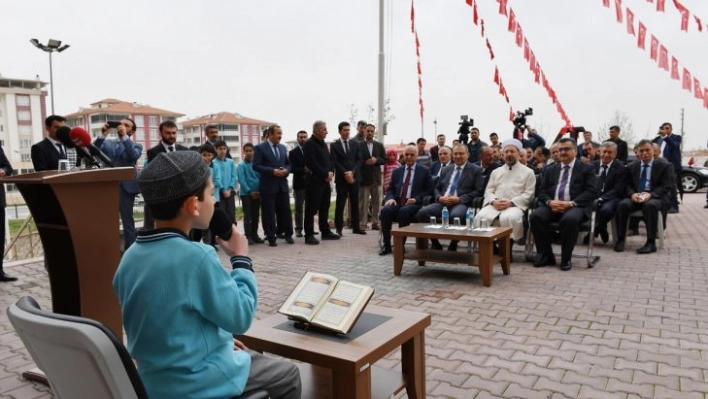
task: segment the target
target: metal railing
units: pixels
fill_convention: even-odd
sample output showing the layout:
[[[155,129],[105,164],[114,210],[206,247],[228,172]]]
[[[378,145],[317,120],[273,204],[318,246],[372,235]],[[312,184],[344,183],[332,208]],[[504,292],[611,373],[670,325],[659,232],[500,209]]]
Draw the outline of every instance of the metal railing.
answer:
[[[23,222],[17,232],[6,247],[2,258],[7,261],[14,261],[34,258],[39,257],[44,255],[43,247],[37,230],[32,217],[28,216]]]

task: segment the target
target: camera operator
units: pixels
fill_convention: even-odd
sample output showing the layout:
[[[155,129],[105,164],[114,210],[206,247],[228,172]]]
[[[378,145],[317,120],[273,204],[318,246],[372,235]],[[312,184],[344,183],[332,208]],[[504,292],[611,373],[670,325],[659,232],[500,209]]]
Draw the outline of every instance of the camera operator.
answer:
[[[582,148],[583,148],[582,152],[581,161],[586,164],[591,163],[594,161],[599,161],[601,158],[598,152],[599,145],[597,148],[594,142],[587,142],[582,144]]]
[[[478,161],[479,157],[479,150],[484,146],[488,145],[480,139],[480,130],[476,127],[472,127],[470,131],[470,140],[467,144],[469,152],[469,162],[474,163]]]
[[[534,151],[540,147],[545,147],[546,142],[544,138],[538,134],[534,128],[527,126],[526,130],[527,138],[522,138],[521,141],[524,148],[530,147]]]

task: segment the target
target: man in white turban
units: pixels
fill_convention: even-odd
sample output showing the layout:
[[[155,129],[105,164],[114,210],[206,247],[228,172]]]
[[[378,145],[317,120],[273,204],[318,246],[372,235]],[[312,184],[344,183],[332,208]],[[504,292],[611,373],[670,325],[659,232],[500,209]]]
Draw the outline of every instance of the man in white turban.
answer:
[[[525,151],[520,141],[516,139],[509,139],[502,143],[502,152],[505,164],[492,172],[484,196],[484,206],[475,218],[475,223],[479,223],[480,219],[484,218],[492,224],[495,219],[499,218],[499,225],[503,227],[512,227],[511,237],[512,243],[523,238],[524,234],[523,220],[524,214],[531,202],[535,192],[536,180],[533,170],[520,163],[519,160],[521,153]]]

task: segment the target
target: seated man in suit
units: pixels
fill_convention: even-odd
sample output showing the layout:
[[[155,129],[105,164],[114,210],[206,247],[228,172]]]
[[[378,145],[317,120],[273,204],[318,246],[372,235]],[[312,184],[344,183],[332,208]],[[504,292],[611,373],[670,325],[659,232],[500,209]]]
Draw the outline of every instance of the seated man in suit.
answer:
[[[577,143],[571,138],[564,138],[559,141],[559,162],[553,165],[544,175],[538,195],[540,203],[537,209],[532,213],[530,218],[531,230],[536,244],[537,254],[533,262],[534,267],[542,267],[548,265],[555,265],[556,261],[551,246],[549,223],[558,222],[560,226],[560,235],[562,239],[561,270],[567,271],[572,268],[571,259],[581,222],[590,215],[592,201],[597,198],[597,177],[592,166],[582,163],[576,156]]]
[[[444,170],[434,189],[435,202],[424,207],[417,212],[416,219],[420,221],[428,221],[431,216],[440,217],[442,213],[443,207],[448,207],[450,222],[456,218],[465,219],[467,208],[472,205],[473,198],[482,196],[484,191],[484,178],[482,174],[482,169],[478,166],[467,162],[469,157],[467,145],[459,144],[453,148],[453,160],[454,164]],[[432,239],[432,245],[433,249],[443,249],[438,239]],[[452,241],[447,249],[454,251],[457,247],[457,241]]]
[[[386,194],[384,206],[381,211],[381,224],[383,239],[383,247],[379,254],[384,255],[392,253],[391,242],[391,230],[393,222],[397,220],[401,227],[409,225],[413,221],[416,214],[421,208],[424,197],[433,194],[432,179],[428,168],[416,163],[418,155],[417,147],[413,145],[408,145],[403,152],[405,164],[393,171],[390,184]]]
[[[475,218],[475,222],[482,218],[493,222],[498,217],[500,227],[512,227],[511,244],[522,239],[524,235],[524,214],[534,196],[536,183],[536,178],[533,171],[518,162],[520,155],[524,150],[520,141],[515,139],[508,139],[502,145],[505,161],[505,166],[497,168],[492,172],[484,193],[484,206]]]
[[[438,153],[438,161],[434,161],[430,169],[431,176],[434,178],[439,178],[443,169],[451,163],[452,151],[449,147],[445,146],[439,148]]]
[[[618,151],[618,145],[611,141],[606,141],[602,143],[600,150],[601,154],[601,160],[592,162],[595,168],[595,172],[598,176],[598,190],[600,202],[596,224],[595,237],[599,235],[604,243],[609,242],[609,235],[607,229],[607,224],[614,216],[620,201],[624,196],[626,185],[626,168],[620,161],[616,159]]]
[[[474,163],[474,164],[482,169],[482,174],[484,179],[483,186],[483,192],[486,187],[489,181],[490,176],[493,171],[503,164],[494,161],[493,156],[494,150],[489,146],[485,145],[480,148],[478,152],[478,161]]]
[[[647,229],[647,240],[644,246],[637,250],[638,255],[656,252],[655,242],[657,231],[659,213],[662,209],[671,189],[673,169],[671,164],[654,160],[651,141],[645,139],[638,142],[638,152],[639,162],[630,163],[627,167],[627,187],[625,193],[625,198],[620,201],[617,211],[617,224],[618,236],[614,251],[623,252],[625,248],[625,235],[629,214],[637,210],[642,210]]]

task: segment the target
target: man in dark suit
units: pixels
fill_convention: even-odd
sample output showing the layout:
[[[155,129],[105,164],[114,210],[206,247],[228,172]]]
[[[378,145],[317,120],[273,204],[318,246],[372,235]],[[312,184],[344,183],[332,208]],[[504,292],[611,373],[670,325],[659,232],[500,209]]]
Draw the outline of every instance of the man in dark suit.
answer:
[[[595,172],[598,177],[598,187],[599,199],[601,204],[598,211],[596,224],[595,237],[599,235],[604,243],[609,242],[609,235],[607,229],[607,223],[614,217],[620,202],[624,197],[627,181],[627,172],[625,166],[617,158],[618,147],[616,143],[608,140],[602,143],[600,148],[601,156],[601,160],[592,163],[595,168]]]
[[[560,236],[562,240],[561,263],[561,270],[567,271],[572,268],[571,260],[572,254],[578,235],[578,228],[583,219],[590,215],[592,202],[597,198],[597,177],[594,172],[593,166],[585,164],[576,158],[576,141],[570,138],[564,138],[559,141],[559,162],[550,167],[544,174],[538,196],[540,203],[537,209],[531,214],[530,221],[532,233],[536,244],[537,254],[533,262],[534,267],[542,267],[548,265],[555,265],[556,261],[552,249],[548,225],[552,222],[558,222],[560,226]]]
[[[628,180],[625,197],[619,204],[617,211],[617,224],[618,236],[614,251],[623,252],[625,248],[625,235],[629,214],[637,210],[642,210],[643,215],[647,230],[647,240],[644,246],[637,250],[637,254],[646,254],[656,252],[655,238],[657,234],[658,218],[664,206],[664,201],[671,188],[671,176],[673,172],[670,164],[656,160],[653,156],[652,143],[645,139],[638,142],[638,152],[639,162],[634,162],[627,166]]]
[[[437,144],[433,147],[430,148],[430,150],[431,160],[434,162],[438,161],[439,157],[438,153],[439,153],[440,148],[445,147],[446,137],[444,134],[438,134],[436,140],[437,138]]]
[[[63,116],[51,115],[45,119],[45,126],[47,133],[45,139],[31,146],[31,158],[35,172],[51,170],[55,171],[58,170],[58,164],[60,159],[67,159],[66,149],[62,143],[57,140],[56,133],[59,128],[65,125],[66,120]]]
[[[210,124],[205,127],[205,133],[206,139],[205,144],[208,143],[212,145],[216,150],[216,142],[220,139],[217,125],[213,124]],[[227,148],[226,158],[232,158],[229,150]]]
[[[306,190],[304,227],[305,233],[305,243],[309,245],[316,245],[320,243],[314,236],[314,216],[318,215],[319,227],[323,240],[338,240],[340,236],[332,232],[329,227],[328,218],[331,194],[331,182],[334,178],[334,169],[329,150],[325,141],[327,134],[327,127],[324,121],[318,120],[313,125],[313,133],[303,146],[306,163],[312,174]]]
[[[181,144],[176,143],[178,127],[173,121],[165,120],[159,126],[159,131],[161,135],[161,142],[155,146],[147,150],[147,163],[151,162],[158,154],[163,152],[184,151],[189,149]],[[154,223],[149,206],[145,205],[144,208],[144,215],[143,228],[150,229],[154,228]]]
[[[452,152],[451,148],[444,146],[446,147],[441,147],[438,151],[438,161],[434,162],[433,163],[430,169],[431,176],[433,177],[435,182],[437,182],[437,178],[439,178],[441,174],[443,169],[447,166],[451,164]]]
[[[289,201],[289,191],[287,177],[291,171],[291,165],[288,159],[287,148],[280,143],[283,134],[280,126],[274,125],[268,128],[269,132],[267,140],[254,147],[253,167],[261,176],[259,188],[261,198],[262,220],[264,231],[270,247],[276,247],[276,220],[278,229],[282,231],[288,244],[294,244],[292,222],[292,216]]]
[[[416,163],[418,155],[418,150],[416,146],[410,145],[404,149],[403,153],[405,164],[393,171],[390,184],[386,196],[384,206],[381,212],[381,226],[383,238],[383,247],[379,254],[384,255],[392,253],[391,242],[391,230],[393,222],[397,220],[400,227],[408,226],[414,219],[416,214],[421,208],[424,197],[433,194],[432,179],[428,168]]]
[[[330,152],[335,171],[336,202],[335,213],[335,226],[337,234],[342,237],[344,209],[348,200],[351,208],[350,215],[350,219],[354,234],[367,234],[360,228],[359,209],[359,203],[360,171],[362,163],[362,157],[359,144],[360,143],[350,140],[350,124],[347,122],[340,122],[338,126],[338,131],[341,137],[330,145]]]
[[[295,212],[295,231],[296,237],[303,237],[304,205],[307,185],[310,178],[311,172],[307,167],[304,153],[303,146],[307,139],[307,132],[301,129],[297,134],[295,147],[289,152],[288,157],[291,165],[293,177],[292,178],[292,184]]]
[[[576,156],[577,159],[581,160],[584,155],[584,145],[587,143],[591,143],[594,147],[595,148],[599,148],[600,144],[592,140],[592,132],[588,131],[584,131],[583,134],[584,142],[577,145],[577,149]]]
[[[473,164],[480,167],[482,171],[483,181],[482,195],[484,193],[484,189],[486,189],[491,173],[503,164],[494,161],[493,156],[494,150],[490,147],[485,145],[480,148],[478,154],[478,161]]]
[[[628,155],[628,147],[627,142],[619,138],[619,136],[621,131],[619,126],[615,125],[610,127],[609,133],[610,138],[606,141],[610,141],[616,144],[617,148],[617,155],[616,159],[623,164],[627,165]]]
[[[668,213],[678,213],[679,207],[678,203],[677,192],[683,195],[683,188],[679,177],[682,169],[681,148],[682,136],[677,135],[672,133],[672,127],[671,123],[666,122],[661,125],[659,136],[655,138],[652,142],[659,144],[661,152],[661,156],[673,165],[675,186],[672,195],[671,194]]]
[[[365,138],[360,144],[360,151],[362,155],[363,161],[361,168],[361,180],[359,194],[359,214],[360,220],[359,227],[362,231],[366,230],[367,225],[369,208],[371,208],[371,213],[372,229],[376,230],[380,229],[378,215],[381,207],[382,185],[382,179],[381,166],[385,164],[386,160],[386,153],[383,144],[374,140],[375,127],[372,123],[365,126]]]
[[[6,237],[5,220],[6,216],[5,212],[6,202],[5,188],[4,184],[0,183],[0,241],[3,245],[3,254],[4,252],[4,246]],[[13,169],[1,146],[0,149],[0,178],[12,175]],[[9,282],[16,281],[18,278],[8,275],[3,268],[3,260],[0,256],[0,282]]]
[[[471,206],[474,198],[483,196],[485,180],[480,167],[467,162],[469,156],[467,146],[458,143],[453,149],[453,160],[454,164],[444,170],[434,189],[435,202],[425,206],[417,212],[416,217],[418,221],[427,222],[432,216],[440,217],[444,206],[449,209],[449,221],[456,219],[465,220],[467,208]],[[443,249],[438,239],[432,239],[432,245],[433,249]],[[454,252],[457,248],[457,241],[451,241],[448,249]]]
[[[142,145],[135,143],[131,138],[135,134],[136,126],[135,121],[129,118],[123,118],[116,129],[117,139],[106,139],[111,128],[107,124],[102,127],[102,137],[97,138],[93,143],[98,147],[113,161],[114,167],[133,167],[137,177],[136,163],[141,156],[143,148]],[[119,211],[123,228],[124,244],[124,250],[127,250],[136,239],[135,224],[133,214],[133,210],[135,198],[140,191],[136,178],[119,182]]]

